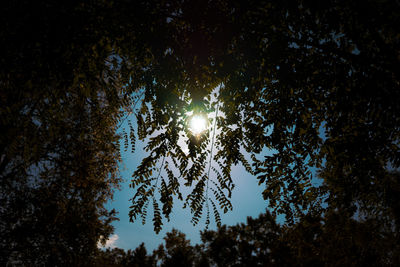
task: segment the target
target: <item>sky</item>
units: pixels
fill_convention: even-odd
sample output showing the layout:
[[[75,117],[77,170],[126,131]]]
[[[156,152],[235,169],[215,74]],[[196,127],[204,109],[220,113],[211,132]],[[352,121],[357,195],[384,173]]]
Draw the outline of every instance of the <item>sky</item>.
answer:
[[[114,199],[107,204],[107,208],[111,209],[114,208],[118,213],[119,220],[113,223],[115,230],[113,235],[109,239],[106,246],[111,248],[118,247],[127,250],[136,248],[143,242],[150,253],[161,244],[166,233],[170,231],[174,228],[184,233],[187,239],[190,239],[192,245],[200,242],[200,231],[205,230],[205,213],[196,226],[191,223],[192,216],[189,208],[183,209],[183,202],[176,200],[170,217],[170,222],[163,218],[163,224],[162,229],[158,235],[154,231],[152,219],[152,211],[149,204],[148,214],[146,224],[143,225],[140,219],[133,223],[129,222],[129,207],[132,203],[128,200],[133,197],[135,190],[129,187],[132,175],[136,168],[140,163],[143,157],[147,155],[143,148],[145,144],[141,142],[136,142],[136,151],[132,154],[130,151],[122,153],[122,161],[120,165],[120,170],[124,181],[121,185],[121,190],[115,192]],[[243,166],[237,165],[232,168],[232,177],[235,187],[233,190],[231,199],[233,210],[226,213],[220,212],[222,224],[231,225],[235,225],[239,223],[245,223],[248,216],[257,217],[261,213],[265,212],[268,203],[262,198],[263,185],[258,185],[257,178],[246,172]],[[209,227],[210,230],[215,230],[216,226],[211,211],[210,216],[211,223]],[[185,200],[185,191],[182,191]]]
[[[137,140],[135,152],[132,154],[129,147],[127,152],[123,151],[123,142],[121,142],[122,160],[120,167],[121,174],[124,181],[121,184],[121,190],[115,192],[114,199],[107,204],[107,209],[115,209],[118,213],[119,221],[115,221],[113,225],[115,228],[114,234],[110,236],[106,246],[111,248],[118,247],[127,250],[137,248],[143,241],[149,253],[156,249],[163,241],[163,237],[174,228],[184,233],[187,239],[190,239],[192,245],[200,243],[200,231],[205,229],[206,214],[203,209],[203,216],[195,227],[191,222],[192,215],[189,208],[183,209],[183,202],[174,197],[174,205],[170,217],[170,221],[163,219],[163,224],[162,229],[159,234],[154,233],[152,207],[149,203],[146,222],[143,226],[141,218],[132,223],[129,219],[129,208],[132,204],[130,200],[134,195],[136,191],[129,187],[134,172],[141,161],[148,153],[144,151],[145,143]],[[267,201],[263,199],[262,195],[265,185],[259,185],[256,177],[248,173],[241,164],[232,167],[231,175],[235,187],[232,192],[231,202],[233,207],[232,211],[228,210],[225,214],[220,209],[221,223],[227,225],[235,225],[239,223],[245,223],[248,216],[255,218],[266,211],[268,205]],[[210,213],[210,230],[215,230],[217,229],[211,208]],[[265,148],[257,157],[261,160],[266,155],[270,155],[274,152]],[[181,146],[183,151],[188,152],[187,146],[183,140],[177,141]],[[129,130],[128,119],[121,124],[120,130],[124,129]],[[311,169],[314,176],[313,183],[321,184],[320,180],[316,178],[316,174],[315,169]],[[190,191],[182,187],[180,188],[184,199]],[[325,141],[324,127],[324,122],[320,129],[320,135]],[[284,223],[284,214],[277,217],[277,223]],[[131,115],[130,119],[134,128],[136,127],[135,117]],[[206,115],[210,118],[215,118],[216,110]],[[247,153],[241,149],[242,154],[249,159]],[[218,128],[215,133],[217,135],[222,134]],[[217,163],[212,163],[212,166],[218,168]],[[213,93],[218,93],[219,87],[217,87]],[[224,115],[221,111],[217,115],[224,117]],[[213,129],[212,122],[207,126]],[[212,129],[209,133],[211,139],[212,133]],[[189,111],[188,116],[193,114]],[[213,156],[216,152],[214,147]],[[216,101],[213,97],[211,101]],[[190,124],[190,129],[194,126]],[[172,162],[168,166],[173,166]]]

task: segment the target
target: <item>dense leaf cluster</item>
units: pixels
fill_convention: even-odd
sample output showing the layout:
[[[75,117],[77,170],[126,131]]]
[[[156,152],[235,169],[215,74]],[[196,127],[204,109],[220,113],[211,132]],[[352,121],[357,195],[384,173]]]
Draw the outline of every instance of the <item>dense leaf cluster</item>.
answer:
[[[226,1],[222,0],[118,1],[45,1],[38,3],[29,1],[3,1],[0,37],[0,129],[0,238],[1,264],[22,260],[26,265],[43,264],[55,265],[76,264],[93,260],[98,239],[107,237],[112,229],[113,212],[106,211],[103,206],[118,183],[119,139],[124,149],[134,152],[136,140],[148,142],[145,149],[148,153],[132,176],[133,199],[130,214],[131,220],[146,218],[148,207],[152,207],[155,231],[161,230],[163,218],[169,219],[175,200],[180,199],[191,211],[195,225],[204,213],[209,224],[211,212],[219,226],[221,222],[219,211],[226,212],[232,208],[230,200],[234,186],[231,170],[234,165],[241,164],[265,186],[263,196],[274,214],[285,214],[288,223],[296,225],[307,215],[328,220],[333,214],[341,214],[348,230],[371,221],[398,239],[399,230],[398,175],[392,172],[400,167],[399,140],[400,120],[399,1],[306,1]],[[196,135],[190,132],[188,122],[191,112],[210,116],[209,128],[204,134]],[[137,122],[130,122],[120,136],[115,133],[131,114]],[[182,193],[184,187],[191,189],[187,196]]]
[[[98,266],[157,266],[397,266],[400,262],[398,237],[389,236],[377,219],[363,222],[345,217],[338,213],[332,213],[328,216],[323,217],[304,216],[295,224],[291,226],[277,224],[274,216],[267,212],[256,218],[248,217],[247,222],[232,226],[223,225],[215,231],[209,230],[201,232],[201,243],[193,246],[184,234],[174,229],[164,237],[165,243],[161,245],[149,255],[143,244],[133,251],[126,251],[117,248],[100,251],[96,262]]]
[[[111,64],[112,54],[111,41],[106,37],[107,29],[98,26],[98,21],[103,20],[107,4],[101,2],[93,3],[81,3],[45,1],[35,3],[30,1],[4,1],[0,4],[2,9],[0,40],[2,49],[0,63],[0,234],[0,265],[12,264],[22,264],[26,266],[51,266],[78,265],[84,262],[90,263],[97,250],[97,244],[101,237],[107,238],[114,228],[110,224],[115,218],[115,211],[108,211],[104,205],[120,182],[118,167],[120,156],[116,129],[122,113],[121,108],[131,102],[130,96],[121,86],[118,70]]]
[[[200,4],[190,1],[169,1],[155,6],[161,20],[166,19],[157,35],[160,45],[148,46],[153,56],[147,72],[152,78],[147,85],[141,108],[136,111],[140,141],[149,139],[146,149],[150,154],[133,174],[132,184],[135,189],[141,185],[147,189],[139,189],[133,199],[131,218],[134,219],[145,210],[147,201],[161,201],[164,215],[168,219],[174,199],[171,195],[182,197],[175,180],[166,178],[173,164],[180,185],[189,186],[192,191],[184,201],[193,214],[195,224],[206,207],[208,223],[209,207],[215,207],[216,220],[219,224],[218,207],[225,212],[231,208],[229,200],[233,187],[231,170],[233,165],[242,164],[250,173],[254,173],[265,188],[263,195],[274,213],[285,214],[289,223],[308,212],[322,212],[326,209],[340,209],[350,213],[363,212],[375,217],[382,215],[371,204],[370,198],[378,199],[379,188],[390,183],[388,170],[399,168],[399,68],[399,12],[399,4],[394,1],[370,1],[360,4],[341,1],[326,1],[316,4],[311,1],[212,1]],[[188,131],[185,116],[188,111],[213,114],[215,122],[210,123],[210,132],[196,137]],[[158,211],[155,215],[155,230],[159,230],[162,222]],[[189,152],[183,151],[180,140],[186,140]],[[212,136],[215,127],[218,135]]]

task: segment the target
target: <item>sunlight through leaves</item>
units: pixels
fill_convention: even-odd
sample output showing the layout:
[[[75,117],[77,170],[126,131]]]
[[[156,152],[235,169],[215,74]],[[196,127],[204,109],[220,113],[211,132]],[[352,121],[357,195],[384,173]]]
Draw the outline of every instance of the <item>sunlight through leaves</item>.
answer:
[[[191,132],[195,135],[198,135],[205,131],[207,128],[207,119],[205,116],[199,115],[194,115],[190,118],[189,123],[189,128]]]

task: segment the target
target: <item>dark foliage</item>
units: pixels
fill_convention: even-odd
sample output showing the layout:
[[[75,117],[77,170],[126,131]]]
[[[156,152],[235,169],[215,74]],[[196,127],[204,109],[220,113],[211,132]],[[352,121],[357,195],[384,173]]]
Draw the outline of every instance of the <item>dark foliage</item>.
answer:
[[[115,211],[106,211],[103,205],[112,195],[120,180],[117,167],[119,156],[118,137],[115,132],[122,104],[127,103],[118,81],[116,70],[107,62],[112,52],[109,41],[103,34],[106,30],[95,25],[103,18],[106,3],[92,4],[50,1],[2,1],[1,6],[2,12],[0,38],[1,45],[0,74],[0,126],[1,130],[0,151],[0,265],[21,263],[27,266],[57,266],[89,264],[95,256],[98,242],[102,237],[106,238],[113,230],[110,222],[114,220]]]
[[[131,250],[125,251],[121,249],[117,248],[110,249],[104,250],[100,250],[95,262],[94,266],[104,266],[111,267],[124,266],[141,267],[145,267],[156,266],[156,260],[154,255],[147,255],[147,251],[143,243],[133,251]]]
[[[248,217],[247,222],[233,226],[224,225],[216,231],[203,231],[201,235],[202,243],[194,246],[190,245],[190,241],[186,239],[184,234],[174,229],[165,236],[165,247],[162,243],[150,256],[146,254],[143,244],[134,251],[145,251],[140,259],[130,257],[131,251],[125,252],[119,249],[108,250],[100,253],[107,256],[99,259],[100,266],[104,266],[106,258],[115,264],[106,266],[134,266],[141,261],[144,266],[182,266],[398,266],[400,259],[398,237],[391,236],[378,221],[368,220],[355,220],[334,212],[325,217],[319,217],[308,215],[300,219],[298,223],[291,226],[277,224],[274,216],[267,212],[255,219]],[[133,260],[127,265],[128,258]]]
[[[341,1],[328,1],[318,4],[308,1],[238,1],[210,1],[200,4],[195,1],[169,1],[153,6],[159,21],[167,21],[152,30],[158,39],[158,46],[149,45],[151,56],[147,73],[151,78],[146,87],[141,107],[137,111],[138,138],[148,142],[146,148],[149,154],[133,173],[132,186],[136,191],[130,213],[132,220],[147,214],[148,202],[154,203],[154,225],[157,232],[162,225],[162,217],[168,219],[175,197],[182,199],[180,185],[188,186],[193,190],[185,199],[185,206],[191,209],[195,225],[206,209],[207,223],[211,208],[219,225],[219,210],[226,212],[231,209],[230,200],[233,187],[231,167],[240,163],[251,173],[257,175],[260,185],[266,186],[263,194],[274,214],[285,214],[288,222],[292,223],[308,212],[324,212],[327,208],[353,214],[359,212],[374,217],[381,217],[371,199],[380,200],[381,189],[390,183],[390,170],[399,168],[399,101],[400,97],[399,78],[399,4],[395,1],[368,1],[361,3]],[[216,120],[210,122],[209,132],[197,137],[189,131],[185,114],[189,111],[202,114],[219,110]],[[185,140],[190,152],[184,153],[178,140]],[[273,152],[267,156],[259,155],[265,148]],[[210,97],[216,86],[220,86],[215,96]],[[222,134],[211,135],[215,127]]]
[[[355,261],[354,256],[336,248],[342,246],[354,251],[361,263],[388,264],[398,259],[395,253],[390,254],[399,238],[399,182],[400,78],[399,34],[400,6],[399,1],[267,1],[181,0],[159,1],[47,1],[3,1],[0,37],[1,56],[0,61],[0,233],[1,264],[21,261],[28,265],[90,264],[95,258],[97,241],[108,236],[112,230],[113,212],[106,211],[103,206],[118,183],[119,141],[122,136],[124,149],[134,152],[136,139],[147,142],[147,156],[133,173],[131,186],[135,189],[130,214],[131,220],[146,219],[148,206],[152,206],[154,229],[159,232],[164,219],[168,219],[176,199],[182,200],[191,211],[195,225],[205,213],[207,225],[212,213],[221,226],[220,211],[227,212],[232,209],[230,200],[234,186],[231,170],[234,165],[241,164],[265,186],[263,197],[268,201],[272,215],[285,214],[288,229],[274,225],[268,214],[265,218],[273,234],[265,239],[271,252],[257,252],[249,240],[203,258],[195,253],[183,236],[174,231],[167,239],[172,242],[158,254],[165,264],[176,264],[174,256],[185,253],[181,263],[214,261],[219,264],[259,264],[253,253],[273,264],[294,264],[284,260],[293,259],[312,265],[341,258],[343,266]],[[205,115],[215,112],[207,131],[200,135],[193,134],[188,127],[188,112]],[[230,238],[232,229],[224,227],[217,236],[204,234],[206,247]],[[115,133],[127,113],[136,116],[136,130],[131,121],[120,137]],[[186,197],[180,192],[183,186],[190,187],[191,191]],[[371,233],[373,244],[363,240],[367,232]],[[242,258],[225,258],[234,252]],[[189,152],[183,150],[181,143],[186,143]],[[319,250],[316,241],[326,244]],[[288,238],[287,244],[279,243]]]

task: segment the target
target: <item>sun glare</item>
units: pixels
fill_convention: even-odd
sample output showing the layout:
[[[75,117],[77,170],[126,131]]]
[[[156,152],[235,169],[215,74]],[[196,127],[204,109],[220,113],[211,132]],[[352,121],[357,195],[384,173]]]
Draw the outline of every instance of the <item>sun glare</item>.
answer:
[[[204,117],[199,115],[194,115],[190,120],[190,129],[192,133],[196,135],[201,133],[206,130],[207,126],[207,121]]]

